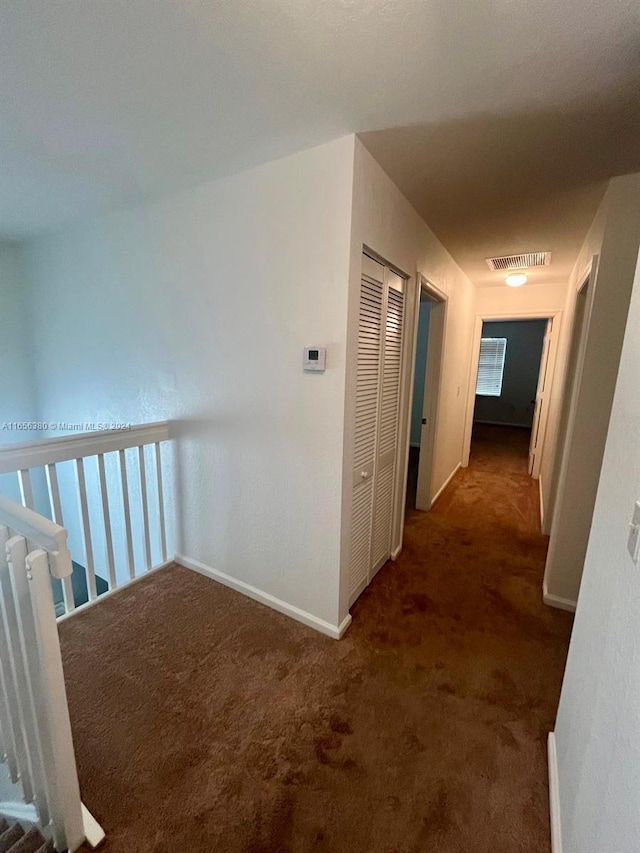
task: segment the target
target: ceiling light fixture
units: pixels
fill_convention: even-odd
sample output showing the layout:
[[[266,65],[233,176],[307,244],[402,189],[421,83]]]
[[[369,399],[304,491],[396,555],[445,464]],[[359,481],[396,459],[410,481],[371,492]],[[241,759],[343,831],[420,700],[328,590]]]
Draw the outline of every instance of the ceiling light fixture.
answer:
[[[528,280],[528,276],[521,273],[511,274],[506,277],[506,284],[511,287],[519,287],[525,284]]]

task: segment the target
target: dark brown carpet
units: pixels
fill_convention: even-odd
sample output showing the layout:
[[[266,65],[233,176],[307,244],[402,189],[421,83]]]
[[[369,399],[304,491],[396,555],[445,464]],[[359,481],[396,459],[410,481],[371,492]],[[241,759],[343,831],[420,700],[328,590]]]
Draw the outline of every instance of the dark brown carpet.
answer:
[[[387,565],[353,608],[354,623],[344,640],[335,642],[183,568],[169,567],[60,626],[83,798],[108,833],[104,853],[258,853],[264,851],[341,851],[348,853],[546,853],[549,849],[546,734],[553,726],[571,623],[570,615],[543,607],[540,590],[547,539],[539,533],[536,483],[528,479],[519,436],[482,430],[476,436],[471,468],[458,473],[431,514],[408,513],[404,551],[396,563]]]

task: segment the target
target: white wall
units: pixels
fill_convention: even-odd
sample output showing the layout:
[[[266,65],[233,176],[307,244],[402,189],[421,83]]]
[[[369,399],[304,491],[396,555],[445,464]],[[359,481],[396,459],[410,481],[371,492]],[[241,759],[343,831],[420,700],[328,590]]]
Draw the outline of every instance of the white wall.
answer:
[[[441,397],[436,435],[436,454],[434,462],[434,489],[443,484],[461,461],[468,377],[475,297],[475,288],[403,195],[360,142],[356,138],[349,288],[349,331],[347,353],[347,388],[345,421],[341,608],[341,616],[346,615],[348,600],[348,562],[349,548],[355,389],[356,381],[358,320],[362,249],[365,245],[411,278],[406,310],[413,313],[417,296],[416,275],[418,271],[448,296],[448,306]],[[402,518],[397,520],[394,538],[397,544],[402,534]]]
[[[486,322],[483,324],[482,337],[506,338],[507,342],[505,356],[501,394],[497,396],[476,395],[474,421],[479,422],[531,427],[532,425],[543,343],[547,324],[546,320],[523,320],[519,321]]]
[[[35,377],[31,343],[34,333],[29,320],[29,313],[21,251],[18,244],[0,241],[0,364],[2,368],[0,372],[0,444],[10,444],[37,438],[37,431],[19,429],[15,424],[28,424],[37,420],[37,410],[35,394]],[[0,493],[16,500],[20,498],[17,477],[13,475],[0,475]]]
[[[35,239],[26,249],[38,335],[37,353],[40,416],[46,420],[146,422],[166,418],[176,422],[178,494],[181,515],[178,548],[183,553],[333,625],[337,625],[347,310],[354,137],[346,138],[158,202],[80,224],[59,234]],[[302,373],[302,351],[305,345],[328,346],[327,372],[321,376]]]
[[[11,427],[12,422],[32,422],[36,417],[34,365],[31,350],[31,340],[34,336],[34,331],[29,321],[28,301],[21,253],[19,243],[0,242],[0,363],[2,367],[0,374],[0,443],[4,444],[33,439],[33,435]]]
[[[640,809],[637,802],[640,783],[640,634],[637,621],[640,610],[640,568],[632,562],[625,546],[634,503],[640,496],[640,261],[636,267],[634,285],[586,558],[579,601],[555,729],[562,825],[563,853],[637,853],[640,836]]]
[[[582,284],[593,254],[599,254],[599,261],[585,351],[582,378],[578,385],[574,427],[569,439],[570,444],[559,481],[545,576],[546,594],[573,603],[578,595],[610,415],[640,236],[640,174],[612,179],[578,259],[570,284],[568,313],[572,313],[577,289]]]

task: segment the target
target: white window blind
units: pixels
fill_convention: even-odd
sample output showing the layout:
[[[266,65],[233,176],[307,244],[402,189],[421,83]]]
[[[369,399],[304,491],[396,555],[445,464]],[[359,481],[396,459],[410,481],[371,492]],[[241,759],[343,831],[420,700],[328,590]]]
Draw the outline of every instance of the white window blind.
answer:
[[[499,397],[501,394],[507,342],[507,338],[482,338],[481,342],[476,394],[484,396],[494,396]]]

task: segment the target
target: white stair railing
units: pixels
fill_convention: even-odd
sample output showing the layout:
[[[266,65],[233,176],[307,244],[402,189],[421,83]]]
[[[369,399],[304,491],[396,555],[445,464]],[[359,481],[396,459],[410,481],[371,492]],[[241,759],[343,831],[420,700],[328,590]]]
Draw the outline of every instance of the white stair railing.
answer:
[[[164,421],[112,430],[85,432],[0,447],[0,474],[15,474],[23,506],[50,516],[54,522],[67,528],[77,544],[73,550],[74,559],[85,567],[89,605],[99,596],[97,569],[101,570],[110,593],[150,570],[167,563],[167,519],[161,445],[169,439],[169,423]],[[62,582],[64,604],[62,616],[71,614],[76,608],[71,576],[64,576]]]
[[[0,752],[13,782],[21,786],[24,802],[33,804],[41,830],[52,838],[56,850],[76,850],[85,840],[95,847],[105,836],[81,802],[50,576],[65,579],[72,575],[72,562],[65,529],[6,498],[0,498]]]

